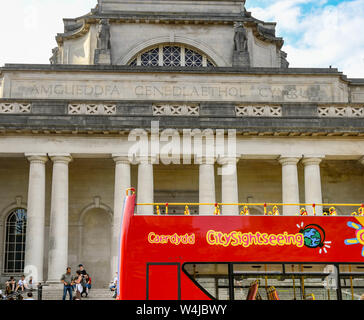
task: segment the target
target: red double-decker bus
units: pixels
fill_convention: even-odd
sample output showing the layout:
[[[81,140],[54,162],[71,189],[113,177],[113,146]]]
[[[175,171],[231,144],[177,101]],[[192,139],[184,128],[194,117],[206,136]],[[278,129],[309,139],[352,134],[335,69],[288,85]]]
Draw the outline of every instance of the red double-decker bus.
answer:
[[[328,300],[358,300],[364,292],[364,216],[231,216],[155,215],[145,216],[135,213],[135,191],[125,198],[120,243],[118,300],[267,300],[300,300],[305,299]]]

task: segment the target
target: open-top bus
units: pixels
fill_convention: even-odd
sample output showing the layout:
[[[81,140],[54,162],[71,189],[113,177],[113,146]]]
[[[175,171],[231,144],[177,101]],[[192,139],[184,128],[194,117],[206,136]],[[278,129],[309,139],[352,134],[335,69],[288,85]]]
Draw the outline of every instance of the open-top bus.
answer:
[[[136,214],[135,189],[125,197],[120,243],[118,294],[116,299],[123,300],[256,300],[260,299],[279,300],[300,300],[307,299],[326,300],[359,299],[364,292],[364,223],[363,208],[358,215],[334,216],[303,215],[291,216],[274,215],[254,216],[250,215],[230,216],[214,215],[210,216],[188,215],[177,216],[159,213],[149,216]]]

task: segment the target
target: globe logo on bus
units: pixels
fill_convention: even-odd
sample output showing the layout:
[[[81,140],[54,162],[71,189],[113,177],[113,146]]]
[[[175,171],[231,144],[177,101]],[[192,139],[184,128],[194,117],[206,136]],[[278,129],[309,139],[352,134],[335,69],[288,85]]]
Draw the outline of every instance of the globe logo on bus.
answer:
[[[317,229],[313,228],[308,228],[301,231],[304,236],[304,245],[310,248],[316,248],[320,246],[322,242],[321,236],[319,231]]]
[[[330,248],[331,241],[325,241],[325,232],[323,228],[318,225],[314,224],[309,224],[304,227],[303,221],[301,224],[296,226],[301,229],[300,230],[299,232],[303,234],[304,238],[304,245],[307,247],[312,249],[319,248],[319,253],[321,254],[322,252],[327,253],[327,248]]]

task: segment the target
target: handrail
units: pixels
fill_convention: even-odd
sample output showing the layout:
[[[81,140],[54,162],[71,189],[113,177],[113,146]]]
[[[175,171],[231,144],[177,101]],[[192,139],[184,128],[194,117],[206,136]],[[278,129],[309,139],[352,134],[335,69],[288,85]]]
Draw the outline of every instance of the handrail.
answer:
[[[161,215],[159,206],[165,206],[165,214],[168,215],[168,208],[171,206],[185,206],[184,215],[190,215],[189,206],[214,206],[215,208],[214,215],[221,215],[220,206],[244,206],[239,215],[243,215],[247,216],[250,215],[249,207],[256,206],[264,206],[264,215],[273,216],[279,216],[280,213],[277,206],[296,206],[301,207],[297,215],[308,216],[307,207],[312,207],[313,215],[316,216],[316,207],[329,207],[329,212],[324,212],[323,215],[336,216],[337,214],[335,207],[345,206],[346,207],[359,207],[357,211],[350,214],[353,216],[364,216],[364,204],[352,204],[348,203],[342,204],[332,204],[328,203],[324,204],[306,203],[137,203],[136,206],[151,206],[156,207],[157,215]],[[268,212],[267,206],[273,206],[273,210]]]
[[[216,204],[219,206],[229,205],[240,206],[265,206],[263,205],[272,206],[315,206],[325,206],[329,207],[334,206],[364,206],[364,204],[328,204],[330,203],[323,204],[301,203],[295,204],[297,203],[168,203],[168,206],[186,206],[184,205],[193,206],[205,205],[208,206],[215,206]],[[157,206],[155,205],[163,206],[167,204],[165,203],[136,203],[136,205],[146,206],[149,205]]]

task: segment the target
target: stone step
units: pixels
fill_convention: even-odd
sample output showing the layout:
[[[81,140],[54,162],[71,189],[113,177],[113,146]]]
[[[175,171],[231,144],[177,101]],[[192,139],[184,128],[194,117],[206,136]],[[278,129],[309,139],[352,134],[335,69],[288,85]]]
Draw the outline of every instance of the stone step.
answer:
[[[112,292],[108,289],[91,289],[87,298],[83,296],[82,300],[115,300],[111,297],[113,296],[113,292]],[[63,289],[50,289],[48,288],[43,290],[42,299],[43,300],[61,300],[62,298],[63,293]],[[34,298],[37,298],[37,292],[34,292]],[[69,295],[67,295],[67,299],[69,299]]]

